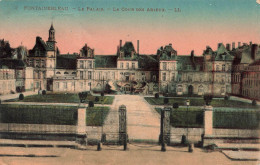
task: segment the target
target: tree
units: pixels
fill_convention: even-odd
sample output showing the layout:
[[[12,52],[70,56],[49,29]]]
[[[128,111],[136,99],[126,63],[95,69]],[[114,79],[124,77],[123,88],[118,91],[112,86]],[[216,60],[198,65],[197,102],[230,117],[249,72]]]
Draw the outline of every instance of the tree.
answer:
[[[257,105],[256,100],[252,100],[252,105],[255,106]]]
[[[211,101],[212,101],[213,97],[212,95],[204,95],[204,100],[206,105],[210,105]]]
[[[42,95],[46,95],[46,90],[43,90],[42,93]]]
[[[99,101],[99,97],[96,96],[95,98],[95,102],[98,102]]]
[[[111,86],[108,84],[106,84],[105,87],[105,91],[106,93],[110,93],[111,91]]]
[[[19,95],[19,100],[23,100],[24,99],[24,95],[22,94]]]
[[[179,108],[179,104],[178,103],[174,103],[173,106],[173,108],[178,109]]]
[[[94,107],[94,102],[93,101],[89,101],[88,107]]]
[[[79,92],[78,95],[81,103],[84,103],[86,101],[88,94],[87,92]]]
[[[164,98],[164,104],[168,104],[169,103],[169,99],[168,98]]]
[[[229,100],[229,96],[225,96],[224,98],[225,100]]]

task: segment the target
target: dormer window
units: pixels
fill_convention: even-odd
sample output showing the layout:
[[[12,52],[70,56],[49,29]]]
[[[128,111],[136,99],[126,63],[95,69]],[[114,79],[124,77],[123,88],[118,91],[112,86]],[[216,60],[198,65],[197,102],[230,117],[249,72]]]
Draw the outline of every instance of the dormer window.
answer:
[[[165,62],[163,62],[163,70],[166,70],[167,68],[167,63]]]
[[[225,60],[226,55],[222,55],[222,60]]]

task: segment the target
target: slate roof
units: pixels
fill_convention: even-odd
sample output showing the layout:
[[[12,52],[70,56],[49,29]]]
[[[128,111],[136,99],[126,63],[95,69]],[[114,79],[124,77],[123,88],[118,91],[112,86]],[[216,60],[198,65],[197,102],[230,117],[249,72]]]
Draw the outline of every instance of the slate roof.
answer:
[[[192,57],[189,55],[181,55],[177,56],[177,64],[178,70],[185,71],[185,70],[194,71],[201,71],[203,70],[203,66],[204,58],[203,56],[194,56],[192,61]],[[190,68],[188,67],[189,65],[190,67]]]
[[[157,55],[160,55],[160,60],[175,60],[177,59],[176,54],[177,56],[177,51],[173,49],[171,44],[168,44],[170,45],[166,45],[165,47],[160,47],[157,51]]]
[[[250,66],[255,66],[260,65],[260,59],[257,60],[249,65]]]
[[[233,64],[240,64],[238,63],[244,64],[248,64],[252,63],[256,60],[260,59],[260,50],[258,47],[258,51],[256,55],[255,60],[252,58],[251,53],[251,47],[248,45],[247,45],[240,47],[240,48],[233,51],[234,56],[235,56]]]
[[[233,59],[233,58],[222,43],[221,44],[218,48],[216,52],[215,61],[232,61]]]
[[[51,24],[50,30],[54,30],[53,24]]]
[[[115,55],[96,55],[94,56],[95,62],[95,68],[117,68],[117,58],[119,58]]]
[[[57,58],[56,68],[59,69],[76,69],[77,67],[77,56],[79,55],[75,54],[65,54],[61,55],[58,55]]]
[[[26,67],[26,63],[22,60],[12,59],[1,59],[0,62],[0,68],[5,68],[14,69],[18,69]]]
[[[124,46],[120,48],[122,49],[119,50],[124,51],[125,57],[129,57],[130,56],[131,58],[131,52],[134,51],[135,53],[135,49],[134,46],[132,42],[125,42]]]
[[[159,68],[159,63],[157,59],[157,55],[139,55],[138,58],[139,67],[140,69],[149,70],[158,70]]]
[[[48,40],[45,44],[45,42],[41,37],[37,36],[36,38],[36,42],[34,47],[32,48],[34,49],[29,50],[29,56],[35,56],[35,50],[37,49],[41,51],[40,57],[45,57],[46,55],[46,53],[45,52],[49,50],[55,50],[54,46],[53,45],[54,42],[49,42]]]

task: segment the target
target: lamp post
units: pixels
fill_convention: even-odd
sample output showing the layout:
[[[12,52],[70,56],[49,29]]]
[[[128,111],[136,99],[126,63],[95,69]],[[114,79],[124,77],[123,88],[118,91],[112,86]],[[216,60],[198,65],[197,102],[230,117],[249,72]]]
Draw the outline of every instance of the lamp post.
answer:
[[[186,100],[186,104],[187,108],[186,113],[186,120],[187,132],[187,136],[186,137],[188,142],[188,109],[190,105],[190,100]]]

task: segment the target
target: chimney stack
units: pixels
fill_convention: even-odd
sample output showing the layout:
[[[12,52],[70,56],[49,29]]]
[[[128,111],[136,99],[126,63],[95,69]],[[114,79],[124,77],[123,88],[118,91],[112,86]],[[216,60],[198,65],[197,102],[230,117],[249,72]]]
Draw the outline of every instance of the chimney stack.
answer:
[[[137,40],[137,53],[139,56],[139,40]]]
[[[122,46],[122,40],[120,40],[120,46],[119,44],[120,47],[119,48],[123,47]]]
[[[194,64],[194,50],[192,50],[191,53],[191,60]]]
[[[252,45],[252,41],[251,40],[249,44],[250,44],[251,47]]]
[[[256,44],[252,44],[251,51],[251,57],[254,61],[256,59],[256,55],[258,51],[258,45]]]
[[[223,43],[218,43],[218,49],[222,44]]]
[[[235,49],[235,42],[232,42],[232,49]]]
[[[226,48],[229,52],[230,50],[230,44],[228,44],[230,43],[226,44]]]
[[[238,42],[238,48],[241,46],[241,42]]]

